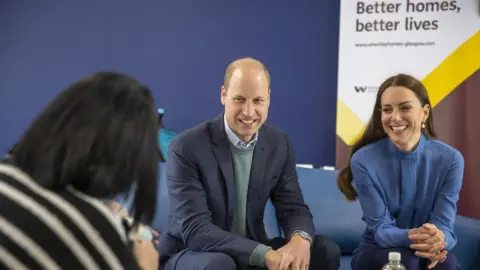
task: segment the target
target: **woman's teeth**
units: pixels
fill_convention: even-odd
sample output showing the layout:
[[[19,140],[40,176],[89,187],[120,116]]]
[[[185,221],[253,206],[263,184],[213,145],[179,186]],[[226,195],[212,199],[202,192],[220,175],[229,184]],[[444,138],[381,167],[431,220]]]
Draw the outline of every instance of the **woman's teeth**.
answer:
[[[394,126],[396,127],[391,127],[394,132],[400,132],[404,131],[407,127],[408,126]]]

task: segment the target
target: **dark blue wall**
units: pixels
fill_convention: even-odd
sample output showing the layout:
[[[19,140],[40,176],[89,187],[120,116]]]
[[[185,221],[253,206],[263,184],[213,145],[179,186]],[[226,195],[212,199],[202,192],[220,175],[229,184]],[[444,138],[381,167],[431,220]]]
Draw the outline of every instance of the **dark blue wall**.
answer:
[[[335,160],[335,130],[339,0],[261,1],[208,0],[204,1],[160,1],[153,3],[132,3],[113,4],[105,1],[40,1],[3,1],[0,5],[0,151],[2,152],[19,137],[35,116],[65,86],[86,74],[101,70],[112,69],[129,73],[143,81],[153,89],[157,105],[166,109],[165,124],[176,131],[182,131],[216,115],[221,112],[220,91],[224,70],[230,61],[238,57],[251,56],[262,60],[272,73],[272,101],[268,122],[288,132],[294,144],[298,162],[318,165],[333,165]]]

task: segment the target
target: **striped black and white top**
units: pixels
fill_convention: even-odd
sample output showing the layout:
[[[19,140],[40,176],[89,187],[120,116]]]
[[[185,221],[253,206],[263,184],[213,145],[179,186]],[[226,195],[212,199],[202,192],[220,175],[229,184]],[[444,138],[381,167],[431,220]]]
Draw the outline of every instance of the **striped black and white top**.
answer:
[[[30,177],[13,166],[0,163],[0,269],[12,269],[16,270],[31,269],[125,269],[138,269],[132,250],[127,239],[125,231],[120,222],[103,202],[72,190],[56,193],[42,187],[33,181]]]

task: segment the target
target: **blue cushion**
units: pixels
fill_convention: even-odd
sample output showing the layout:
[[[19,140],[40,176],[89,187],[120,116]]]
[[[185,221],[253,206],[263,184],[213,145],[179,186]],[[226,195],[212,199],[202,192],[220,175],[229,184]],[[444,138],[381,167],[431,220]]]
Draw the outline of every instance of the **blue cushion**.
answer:
[[[351,270],[351,261],[352,257],[350,256],[341,256],[340,261],[340,266],[339,270]]]
[[[457,237],[457,243],[455,247],[452,251],[456,256],[458,261],[462,267],[462,269],[480,269],[480,221],[476,220],[470,218],[457,215],[456,218],[455,233]]]
[[[166,229],[168,224],[168,218],[170,206],[169,202],[169,198],[166,179],[167,174],[166,169],[167,168],[166,163],[159,163],[159,178],[157,198],[156,207],[156,213],[153,220],[152,224],[152,228],[156,230],[156,231],[160,233]]]
[[[279,225],[278,225],[275,213],[275,209],[272,204],[270,200],[268,200],[265,210],[264,215],[264,224],[267,235],[269,238],[273,238],[278,237],[282,235]]]
[[[299,177],[299,183],[301,187],[304,198],[310,209],[313,216],[316,233],[326,236],[337,243],[340,247],[343,254],[351,254],[360,243],[361,235],[365,229],[365,224],[362,220],[362,211],[358,202],[351,203],[346,200],[338,188],[335,180],[338,172],[318,169],[297,168],[297,172]]]

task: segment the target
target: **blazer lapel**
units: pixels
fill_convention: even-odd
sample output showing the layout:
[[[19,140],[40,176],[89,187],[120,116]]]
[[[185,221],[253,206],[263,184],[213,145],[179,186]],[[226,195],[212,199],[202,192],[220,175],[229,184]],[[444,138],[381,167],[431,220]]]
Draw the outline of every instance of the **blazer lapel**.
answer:
[[[218,117],[213,126],[213,132],[212,136],[214,144],[213,151],[222,172],[224,179],[227,195],[227,227],[231,228],[234,212],[236,199],[235,190],[234,176],[233,161],[228,138],[225,133],[223,119],[223,114]]]
[[[252,162],[247,199],[247,204],[255,202],[260,199],[263,188],[264,175],[265,171],[266,163],[268,155],[268,141],[265,133],[260,129],[257,143],[255,147]]]

